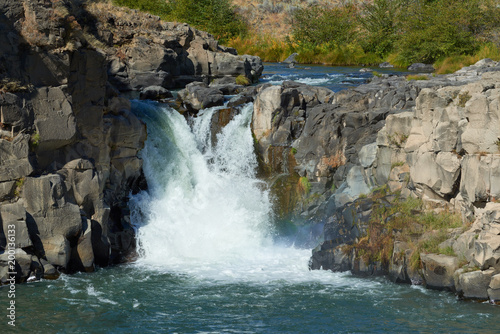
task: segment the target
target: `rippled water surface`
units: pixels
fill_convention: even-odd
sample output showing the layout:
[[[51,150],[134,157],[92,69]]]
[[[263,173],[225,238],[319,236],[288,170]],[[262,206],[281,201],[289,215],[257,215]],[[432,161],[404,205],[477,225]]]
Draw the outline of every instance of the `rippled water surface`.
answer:
[[[401,69],[381,69],[376,67],[368,68],[351,66],[347,67],[334,67],[319,65],[306,65],[298,64],[293,68],[289,68],[287,64],[275,63],[265,63],[265,71],[260,81],[265,83],[280,84],[286,80],[290,80],[300,82],[306,84],[326,87],[336,92],[350,87],[354,87],[367,82],[374,75],[369,72],[361,72],[367,69],[372,69],[381,74],[394,74],[401,73]]]
[[[489,333],[498,332],[499,309],[491,305],[457,301],[453,295],[402,285],[396,285],[381,279],[370,279],[354,278],[347,274],[299,271],[294,278],[286,268],[282,278],[277,267],[273,278],[250,280],[205,278],[194,273],[171,272],[135,265],[101,270],[97,273],[65,276],[56,281],[48,281],[26,284],[17,289],[18,314],[17,331],[24,333],[254,333],[439,333],[447,332],[472,333]],[[4,305],[4,289],[0,289],[0,302]]]

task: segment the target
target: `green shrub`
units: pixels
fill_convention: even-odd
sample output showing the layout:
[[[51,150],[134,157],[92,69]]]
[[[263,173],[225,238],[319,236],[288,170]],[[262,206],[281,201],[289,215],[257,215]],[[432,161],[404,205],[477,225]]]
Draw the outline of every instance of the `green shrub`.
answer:
[[[467,92],[466,92],[459,94],[459,98],[458,105],[461,107],[465,107],[466,103],[471,99],[471,95]]]
[[[242,75],[238,75],[240,76],[236,77],[236,84],[241,85],[242,85],[246,86],[250,84],[250,81],[246,76]]]
[[[413,80],[429,80],[429,77],[426,75],[407,75],[406,78],[408,81]]]
[[[300,177],[299,182],[299,188],[304,194],[308,194],[310,192],[311,188],[310,182],[309,181],[307,177]]]
[[[146,12],[160,16],[163,20],[184,22],[189,24],[198,29],[209,32],[222,43],[226,43],[229,39],[246,33],[248,29],[246,23],[235,13],[235,8],[229,0],[177,0],[167,2],[163,0],[113,0],[114,4],[140,10]]]
[[[14,195],[15,197],[19,197],[21,195],[22,189],[26,180],[26,178],[24,177],[17,179],[15,183],[14,191]]]
[[[299,44],[307,43],[315,45],[329,44],[338,45],[346,44],[356,38],[358,31],[358,7],[349,3],[343,5],[330,8],[321,7],[317,5],[309,7],[305,7],[294,11],[292,21],[292,33],[295,41]]]
[[[243,20],[235,13],[235,8],[229,0],[177,0],[172,3],[172,15],[177,21],[186,22],[197,28],[208,32],[212,34],[223,43],[227,41],[231,38],[246,33],[247,27]]]
[[[381,57],[384,57],[393,50],[394,43],[397,37],[396,32],[398,24],[398,17],[401,6],[401,1],[391,0],[374,0],[373,3],[365,3],[362,8],[362,13],[360,16],[360,22],[366,33],[364,34],[365,38],[363,42],[364,48],[367,52],[372,52]]]
[[[30,138],[29,145],[32,150],[34,150],[38,147],[40,140],[40,136],[38,132],[36,132],[32,134]]]
[[[499,11],[493,1],[471,0],[467,1],[455,0],[436,0],[432,1],[416,0],[407,3],[399,18],[401,22],[399,36],[394,45],[396,53],[394,63],[405,65],[417,62],[432,63],[439,59],[452,55],[471,55],[479,49],[481,40],[480,35],[484,35],[490,30],[498,26],[498,19],[491,14]]]

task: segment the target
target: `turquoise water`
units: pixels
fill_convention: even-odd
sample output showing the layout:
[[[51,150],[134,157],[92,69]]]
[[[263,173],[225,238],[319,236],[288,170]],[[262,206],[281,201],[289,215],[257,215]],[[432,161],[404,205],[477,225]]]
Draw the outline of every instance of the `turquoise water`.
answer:
[[[65,276],[57,280],[25,284],[18,287],[16,297],[18,308],[17,332],[24,333],[245,333],[431,333],[439,332],[480,333],[498,332],[499,308],[485,304],[458,301],[449,293],[431,291],[405,285],[395,285],[383,279],[364,279],[352,277],[348,274],[321,272],[312,273],[307,280],[299,281],[285,278],[266,281],[220,281],[179,273],[171,273],[131,265],[108,269],[103,269],[96,273]],[[4,289],[0,289],[0,304],[5,305]]]
[[[170,108],[153,103],[133,102],[134,112],[148,123],[148,141],[143,154],[145,173],[151,189],[132,198],[131,207],[139,238],[140,259],[136,263],[100,270],[91,274],[63,275],[59,280],[34,282],[16,286],[16,332],[25,333],[407,333],[428,332],[490,333],[500,330],[498,323],[500,308],[488,304],[459,301],[453,294],[404,285],[393,284],[382,278],[356,278],[347,273],[307,270],[311,249],[299,249],[278,243],[273,227],[272,209],[266,187],[255,176],[256,162],[250,128],[252,105],[248,104],[217,138],[217,145],[213,145],[209,121],[218,108],[207,109],[189,122]],[[3,286],[0,290],[0,308],[5,314],[0,325],[1,333],[13,329],[7,326],[8,289]]]

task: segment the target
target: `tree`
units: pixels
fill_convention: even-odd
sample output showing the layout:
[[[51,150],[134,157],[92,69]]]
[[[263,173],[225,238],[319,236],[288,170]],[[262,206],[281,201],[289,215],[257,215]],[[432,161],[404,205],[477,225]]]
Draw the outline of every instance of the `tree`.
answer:
[[[399,22],[398,18],[400,14],[401,4],[402,4],[401,0],[376,0],[372,3],[367,3],[363,5],[360,20],[362,26],[366,32],[364,43],[364,48],[366,52],[375,52],[378,56],[383,57],[393,50],[394,43],[396,39],[396,33]]]
[[[178,21],[185,22],[192,25],[198,29],[206,31],[212,34],[219,40],[226,41],[231,38],[246,33],[247,29],[246,23],[236,14],[235,7],[227,0],[176,0],[171,2],[172,8],[172,18]]]
[[[305,8],[301,8],[295,11],[293,15],[293,23],[292,32],[295,40],[299,43],[306,43],[315,45],[328,44],[343,45],[355,39],[357,35],[357,30],[358,7],[352,4],[345,4],[345,5],[329,8],[321,7],[317,5],[312,7]]]

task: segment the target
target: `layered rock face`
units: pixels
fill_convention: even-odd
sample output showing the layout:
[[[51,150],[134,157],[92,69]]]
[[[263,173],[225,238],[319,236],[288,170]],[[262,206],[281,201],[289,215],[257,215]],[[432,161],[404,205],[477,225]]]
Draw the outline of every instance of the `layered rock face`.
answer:
[[[143,148],[147,134],[145,125],[130,112],[130,102],[118,94],[125,92],[143,93],[144,98],[168,96],[167,88],[216,77],[245,75],[254,80],[261,74],[262,66],[259,58],[235,56],[233,51],[220,46],[210,35],[197,31],[186,25],[161,22],[157,17],[99,4],[86,5],[84,1],[0,0],[0,117],[0,281],[4,282],[11,277],[7,272],[16,272],[16,281],[21,282],[30,278],[57,277],[60,272],[93,271],[95,267],[125,261],[134,255],[135,241],[127,203],[129,194],[147,187],[142,171],[142,162],[137,153]],[[15,256],[15,268],[8,267]]]
[[[93,4],[88,6],[88,12],[87,17],[92,17],[96,22],[96,33],[103,37],[101,41],[105,43],[108,48],[113,47],[109,52],[111,56],[108,68],[111,83],[121,91],[140,91],[149,86],[161,86],[167,88],[180,88],[193,81],[201,81],[207,84],[215,78],[244,75],[252,82],[256,82],[262,73],[263,67],[260,58],[246,55],[240,57],[234,49],[221,46],[210,34],[194,29],[186,24],[163,22],[157,17],[124,9],[119,9],[103,4]]]
[[[278,202],[282,211],[295,219],[324,224],[323,235],[325,241],[312,252],[311,269],[351,270],[362,275],[389,274],[395,281],[423,283],[432,288],[452,290],[467,298],[498,300],[497,275],[500,271],[497,223],[498,209],[496,203],[499,193],[496,179],[500,137],[499,116],[500,68],[496,62],[485,60],[448,76],[440,76],[423,81],[408,81],[402,77],[376,78],[369,84],[334,94],[315,88],[290,83],[264,89],[256,96],[253,128],[261,158],[277,180],[285,178],[290,185],[307,182],[310,188],[292,200]],[[380,233],[386,233],[386,221],[376,222],[377,211],[405,198],[420,198],[427,209],[437,212],[459,212],[464,223],[464,228],[443,230],[450,238],[439,245],[439,249],[451,249],[451,255],[421,253],[418,268],[409,265],[413,250],[397,229],[387,233],[392,255],[389,262],[363,255],[370,248],[368,230],[372,231],[374,221],[381,226]],[[416,225],[411,232],[418,236],[414,241],[424,240],[437,231],[419,232]],[[383,195],[371,195],[372,191],[382,185],[385,190]],[[274,188],[278,199],[286,187]],[[466,222],[473,222],[470,230]]]

